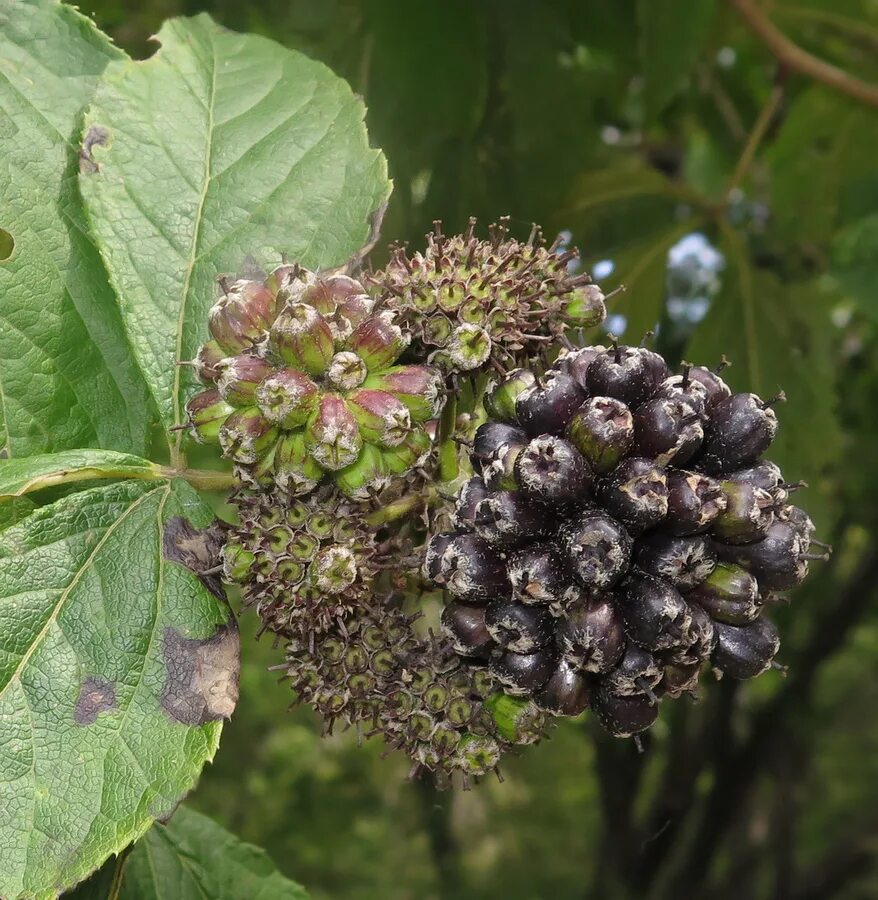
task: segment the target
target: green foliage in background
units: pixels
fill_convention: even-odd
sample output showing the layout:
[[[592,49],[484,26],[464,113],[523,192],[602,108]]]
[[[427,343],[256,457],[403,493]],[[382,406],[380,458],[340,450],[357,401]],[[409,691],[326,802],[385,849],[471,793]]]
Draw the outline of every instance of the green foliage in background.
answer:
[[[47,21],[38,2],[0,0],[0,210],[0,294],[3,304],[0,448],[31,463],[3,477],[0,525],[0,568],[26,551],[35,515],[59,525],[102,505],[94,528],[134,527],[120,503],[152,517],[138,534],[157,545],[162,503],[194,503],[188,489],[148,462],[148,421],[177,422],[182,385],[171,364],[179,350],[195,346],[207,283],[246,252],[303,254],[311,265],[335,265],[368,240],[368,216],[388,195],[381,157],[367,146],[359,104],[327,70],[258,37],[226,34],[201,18],[165,25],[160,52],[151,37],[169,16],[209,12],[222,26],[267,37],[326,65],[364,99],[370,146],[384,151],[394,185],[382,234],[418,247],[436,217],[455,232],[474,214],[487,223],[506,213],[524,235],[533,221],[570,232],[587,268],[612,260],[604,288],[627,287],[610,302],[632,344],[659,323],[658,345],[674,359],[731,360],[729,383],[768,395],[786,390],[776,456],[786,472],[809,481],[808,507],[837,554],[778,616],[789,673],[739,687],[723,682],[662,717],[639,756],[633,746],[600,736],[586,721],[563,724],[544,745],[503,767],[504,780],[452,795],[405,781],[406,764],[350,732],[323,738],[307,710],[286,711],[293,695],[266,670],[280,655],[244,615],[241,698],[218,755],[187,804],[269,853],[280,871],[319,898],[790,898],[870,898],[878,894],[878,476],[878,218],[878,109],[783,65],[746,25],[738,0],[483,0],[143,0],[84,0],[82,7],[116,42],[116,48],[70,11]],[[216,896],[216,878],[237,896],[300,896],[265,860],[193,811],[151,830],[123,864],[111,860],[95,885],[122,884],[120,898],[161,895],[143,873],[153,853],[171,876],[196,848],[221,847],[230,872],[187,870],[176,896]],[[872,0],[776,0],[762,6],[773,24],[806,51],[866,83],[878,84],[878,8]],[[723,254],[725,264],[706,319],[682,324],[668,304],[668,250],[697,230]],[[16,881],[0,885],[0,893],[42,888],[89,867],[19,846],[0,849],[16,856]],[[149,785],[163,798],[182,795],[212,751],[220,727],[212,722],[187,744],[184,764]],[[34,773],[3,743],[4,791],[35,805],[53,773]],[[171,802],[130,809],[124,836],[95,832],[94,866],[167,811]],[[176,565],[174,603],[189,603],[213,624],[220,620],[216,599]],[[66,553],[72,615],[77,577],[100,577],[100,560],[73,527],[56,535],[60,548],[80,539],[88,568]],[[96,131],[81,181],[77,157],[83,124],[111,125],[119,134],[108,148]],[[218,207],[214,185],[233,164],[246,168],[248,197],[223,193]],[[192,104],[186,130],[162,128],[163,96]],[[11,688],[24,692],[42,646],[39,634]],[[135,169],[145,171],[144,196],[126,195],[122,179]],[[210,68],[241,63],[248,74],[213,83]],[[310,200],[284,203],[293,173],[305,183]],[[178,234],[177,207],[198,210],[195,229]],[[58,671],[63,695],[59,708],[77,701],[73,676]],[[139,737],[154,724],[145,712],[125,725]],[[269,90],[277,100],[269,115],[249,102]],[[308,153],[326,132],[333,135],[330,157]],[[68,459],[62,451],[84,446],[115,450]],[[88,164],[105,166],[106,180],[89,183]],[[138,242],[129,247],[125,228],[138,216]],[[183,176],[170,161],[182,154],[192,163]],[[76,787],[93,802],[97,792],[84,777]],[[320,104],[298,95],[312,80]],[[140,480],[108,487],[121,470]],[[283,103],[307,112],[287,122]],[[174,465],[175,445],[158,458]],[[38,277],[21,260],[39,260]]]

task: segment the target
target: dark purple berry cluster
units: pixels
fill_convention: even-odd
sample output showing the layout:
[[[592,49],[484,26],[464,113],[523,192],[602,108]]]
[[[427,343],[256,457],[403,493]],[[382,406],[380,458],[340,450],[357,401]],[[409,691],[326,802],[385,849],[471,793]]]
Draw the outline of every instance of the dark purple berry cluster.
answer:
[[[540,709],[558,715],[577,715],[590,706],[613,736],[631,736],[651,727],[663,698],[695,693],[704,664],[733,679],[754,678],[772,665],[779,646],[778,632],[763,608],[805,578],[810,560],[813,526],[806,512],[789,503],[789,493],[800,485],[786,483],[777,465],[762,458],[778,430],[773,404],[751,393],[732,393],[718,373],[687,365],[673,375],[660,355],[644,347],[614,346],[571,350],[541,377],[524,370],[513,371],[491,390],[484,403],[489,417],[476,431],[470,455],[475,475],[460,488],[453,516],[454,529],[434,536],[426,551],[425,574],[451,596],[442,616],[443,629],[458,654],[476,667],[486,667],[508,694],[532,699]]]

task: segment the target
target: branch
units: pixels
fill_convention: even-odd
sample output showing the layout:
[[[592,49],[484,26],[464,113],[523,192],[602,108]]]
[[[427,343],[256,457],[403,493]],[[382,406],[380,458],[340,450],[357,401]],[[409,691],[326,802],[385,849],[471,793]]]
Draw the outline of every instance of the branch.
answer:
[[[737,10],[749,28],[765,45],[783,66],[815,80],[870,106],[878,107],[878,86],[862,81],[839,68],[807,52],[784,35],[751,0],[727,0]]]

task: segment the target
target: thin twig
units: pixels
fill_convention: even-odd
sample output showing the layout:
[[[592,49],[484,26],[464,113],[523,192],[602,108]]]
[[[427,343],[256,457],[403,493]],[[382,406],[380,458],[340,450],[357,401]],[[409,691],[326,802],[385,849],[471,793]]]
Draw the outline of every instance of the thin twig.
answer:
[[[752,0],[727,0],[736,9],[752,32],[759,38],[783,66],[822,83],[869,106],[878,107],[878,86],[863,81],[843,70],[807,52],[792,41],[770,21]]]
[[[758,149],[767,131],[774,119],[783,97],[783,86],[780,80],[773,86],[770,96],[760,112],[749,135],[726,189],[726,197],[729,198],[735,189],[737,189],[749,170]]]

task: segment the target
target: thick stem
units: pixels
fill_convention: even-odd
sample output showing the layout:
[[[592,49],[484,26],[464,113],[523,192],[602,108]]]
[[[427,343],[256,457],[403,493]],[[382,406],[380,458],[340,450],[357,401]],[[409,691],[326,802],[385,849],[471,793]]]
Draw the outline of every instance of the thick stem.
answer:
[[[457,395],[449,393],[441,418],[438,438],[439,448],[439,470],[440,480],[444,482],[454,481],[459,474],[458,447],[453,438],[455,429],[457,412]]]
[[[227,472],[170,467],[158,467],[159,477],[166,478],[181,478],[198,490],[213,491],[220,491],[232,489],[237,483],[232,473]]]

